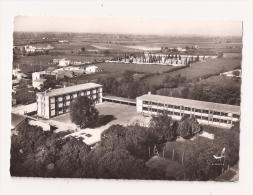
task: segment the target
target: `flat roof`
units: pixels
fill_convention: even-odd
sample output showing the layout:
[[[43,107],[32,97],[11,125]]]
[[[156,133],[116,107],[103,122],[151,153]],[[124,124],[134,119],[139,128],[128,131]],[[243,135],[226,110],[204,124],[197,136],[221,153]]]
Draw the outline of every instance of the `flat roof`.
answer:
[[[39,94],[46,96],[51,96],[49,97],[56,96],[66,94],[72,93],[77,91],[86,90],[98,87],[102,87],[102,85],[94,83],[87,83],[83,84],[75,85],[71,86],[62,88],[54,89],[49,91],[41,92],[36,93]]]
[[[36,79],[32,82],[44,82],[48,79]]]
[[[165,96],[150,94],[146,94],[136,98],[146,101],[150,101],[167,104],[171,104],[179,106],[183,106],[196,108],[201,109],[211,110],[223,112],[230,112],[236,114],[240,114],[240,106],[231,105],[218,103],[208,102],[195,100],[179,98]]]
[[[104,99],[112,100],[126,102],[132,103],[136,103],[136,100],[134,99],[132,99],[120,97],[107,95],[108,96],[103,96]]]

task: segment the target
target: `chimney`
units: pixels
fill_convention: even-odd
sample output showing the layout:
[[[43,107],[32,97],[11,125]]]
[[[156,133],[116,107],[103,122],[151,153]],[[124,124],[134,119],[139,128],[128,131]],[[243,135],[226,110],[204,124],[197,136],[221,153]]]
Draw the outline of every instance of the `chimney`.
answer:
[[[150,92],[149,90],[148,95],[151,95],[151,91]]]

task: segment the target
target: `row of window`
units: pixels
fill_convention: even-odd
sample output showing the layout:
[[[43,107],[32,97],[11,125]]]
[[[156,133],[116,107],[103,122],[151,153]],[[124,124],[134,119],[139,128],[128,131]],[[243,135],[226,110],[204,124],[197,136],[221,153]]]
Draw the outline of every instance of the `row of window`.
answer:
[[[194,115],[195,118],[198,119],[209,121],[217,122],[222,123],[231,123],[231,120],[227,120],[211,117],[202,116],[198,115]],[[148,111],[158,113],[165,113],[165,111],[165,110],[156,109],[152,108],[143,107],[144,112],[145,111]],[[166,111],[167,114],[170,115],[181,116],[179,115],[185,116],[183,115],[188,115],[190,114],[185,114],[178,112]]]
[[[90,91],[92,90],[84,91],[79,91],[74,93],[61,96],[57,97],[51,97],[50,99],[50,103],[54,103],[56,101],[60,102],[63,101],[64,97],[67,101],[68,100],[75,98],[80,95],[82,96],[86,95],[84,96],[91,95],[97,95],[97,94],[102,92],[98,90],[100,89],[93,89],[95,90]]]
[[[237,114],[233,114],[224,112],[220,112],[211,110],[200,109],[188,107],[182,106],[173,105],[169,104],[165,104],[159,103],[148,101],[143,101],[143,104],[150,106],[148,107],[154,106],[170,108],[174,109],[178,109],[184,111],[190,111],[200,113],[215,115],[220,116],[226,116],[233,117],[239,119],[239,115]]]
[[[65,113],[69,112],[69,109],[70,101],[67,101],[65,105],[62,104],[64,103],[57,104],[59,105],[55,107],[55,104],[52,104],[50,108],[50,115],[51,117],[59,115]],[[99,102],[99,98],[97,98],[93,100],[95,101],[93,102],[97,103]]]

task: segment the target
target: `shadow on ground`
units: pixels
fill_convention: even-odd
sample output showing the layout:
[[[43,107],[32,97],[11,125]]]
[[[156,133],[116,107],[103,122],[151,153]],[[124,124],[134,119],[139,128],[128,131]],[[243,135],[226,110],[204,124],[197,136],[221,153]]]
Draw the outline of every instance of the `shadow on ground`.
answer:
[[[96,128],[102,126],[103,126],[116,119],[117,119],[115,116],[111,115],[99,115],[98,120],[95,125],[90,126],[90,128]]]

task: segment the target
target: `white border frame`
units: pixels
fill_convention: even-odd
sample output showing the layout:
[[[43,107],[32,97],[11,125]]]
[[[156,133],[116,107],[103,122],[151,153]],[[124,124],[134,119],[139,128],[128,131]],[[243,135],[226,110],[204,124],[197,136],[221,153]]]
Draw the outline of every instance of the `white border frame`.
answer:
[[[84,2],[76,0],[68,1],[63,1],[57,0],[53,1],[47,0],[42,1],[37,0],[31,1],[6,0],[0,4],[0,112],[0,194],[49,194],[74,194],[78,193],[105,194],[155,194],[159,193],[170,194],[208,194],[223,195],[227,194],[232,195],[253,194],[252,180],[253,172],[252,168],[253,160],[252,127],[253,93],[252,86],[253,82],[252,69],[253,69],[252,56],[253,52],[252,47],[252,23],[253,4],[251,0],[206,1],[204,2],[199,0],[183,1],[184,0],[165,2],[167,1],[125,1],[121,2],[100,0]],[[242,20],[244,29],[243,35],[242,88],[242,95],[241,114],[242,118],[241,129],[240,168],[240,181],[236,183],[194,182],[143,181],[104,180],[70,179],[51,179],[29,178],[11,178],[9,173],[10,143],[10,130],[11,96],[12,43],[13,21],[15,15],[34,15],[85,16],[92,16],[133,17],[176,19],[205,20]]]

